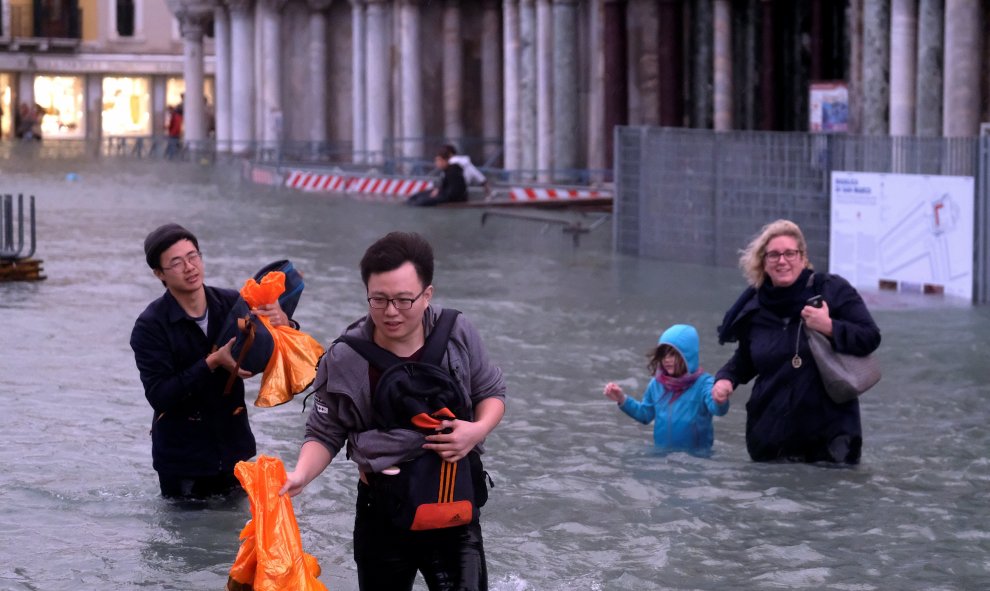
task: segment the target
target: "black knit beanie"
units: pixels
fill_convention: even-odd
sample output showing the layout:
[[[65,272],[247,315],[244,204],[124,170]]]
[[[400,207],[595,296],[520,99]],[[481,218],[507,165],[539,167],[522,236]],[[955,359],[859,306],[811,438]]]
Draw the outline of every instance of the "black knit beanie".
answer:
[[[177,242],[184,239],[190,240],[198,250],[199,248],[197,239],[193,234],[178,224],[170,223],[161,226],[149,233],[145,240],[144,245],[147,264],[153,269],[160,269],[161,262],[160,261],[161,254]]]

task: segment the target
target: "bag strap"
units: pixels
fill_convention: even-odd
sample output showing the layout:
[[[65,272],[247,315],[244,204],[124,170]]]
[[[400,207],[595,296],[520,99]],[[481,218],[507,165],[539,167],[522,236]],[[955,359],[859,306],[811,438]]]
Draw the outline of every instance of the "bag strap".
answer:
[[[239,376],[239,370],[246,355],[254,343],[255,337],[255,327],[251,319],[250,315],[237,319],[238,330],[246,335],[238,356],[235,361],[235,365],[229,376],[222,394],[227,395],[231,393],[235,381]]]
[[[818,295],[822,295],[822,290],[824,282],[828,279],[828,274],[820,274],[813,272],[809,276],[807,282],[807,287],[812,287],[815,294]]]
[[[441,364],[451,332],[457,316],[460,312],[454,309],[443,309],[437,322],[424,344],[422,355],[420,359],[421,362],[439,366]]]
[[[424,344],[420,362],[439,366],[442,361],[456,317],[461,313],[454,309],[443,309],[433,330],[428,336]],[[342,335],[333,342],[343,342],[351,347],[377,369],[382,372],[391,367],[404,361],[391,352],[379,346],[370,340],[348,335]]]

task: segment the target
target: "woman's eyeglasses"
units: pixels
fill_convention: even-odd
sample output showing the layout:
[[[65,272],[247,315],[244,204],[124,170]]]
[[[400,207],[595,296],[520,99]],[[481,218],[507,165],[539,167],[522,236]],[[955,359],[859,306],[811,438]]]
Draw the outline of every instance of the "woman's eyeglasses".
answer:
[[[768,261],[773,263],[777,262],[782,258],[787,261],[791,262],[797,259],[802,254],[802,250],[789,250],[781,251],[770,251],[765,253],[764,258]]]

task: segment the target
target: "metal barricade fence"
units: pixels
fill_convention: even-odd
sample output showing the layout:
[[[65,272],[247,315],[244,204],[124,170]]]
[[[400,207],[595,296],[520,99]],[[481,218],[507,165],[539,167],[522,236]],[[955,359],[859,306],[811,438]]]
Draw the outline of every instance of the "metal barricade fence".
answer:
[[[990,159],[989,138],[937,138],[871,137],[783,132],[722,132],[676,128],[618,127],[615,131],[614,249],[621,253],[667,260],[724,266],[736,266],[740,250],[765,223],[780,218],[792,219],[801,226],[817,268],[829,268],[830,176],[835,171],[975,176],[975,217],[974,302],[990,302],[990,262],[988,194]]]

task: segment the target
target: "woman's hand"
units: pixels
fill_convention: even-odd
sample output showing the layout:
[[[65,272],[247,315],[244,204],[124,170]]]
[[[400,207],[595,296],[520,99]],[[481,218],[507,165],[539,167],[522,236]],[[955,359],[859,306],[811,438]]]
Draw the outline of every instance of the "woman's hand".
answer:
[[[604,396],[621,405],[625,400],[626,396],[619,385],[609,381],[604,388]]]
[[[833,332],[831,319],[827,302],[822,299],[821,307],[816,307],[807,305],[801,310],[801,315],[807,327],[825,335],[830,338]]]
[[[727,379],[720,379],[715,382],[712,388],[711,395],[712,393],[712,399],[718,404],[723,404],[728,400],[734,389],[731,381]]]

